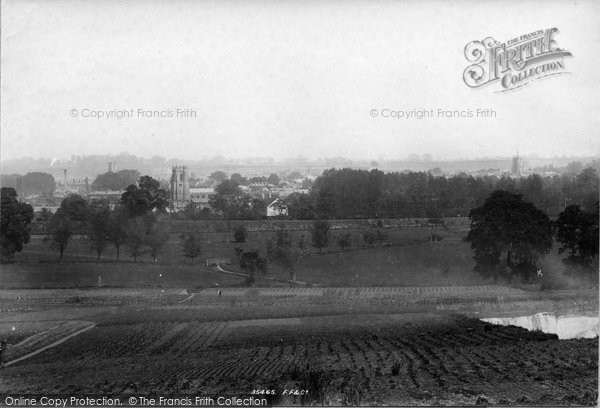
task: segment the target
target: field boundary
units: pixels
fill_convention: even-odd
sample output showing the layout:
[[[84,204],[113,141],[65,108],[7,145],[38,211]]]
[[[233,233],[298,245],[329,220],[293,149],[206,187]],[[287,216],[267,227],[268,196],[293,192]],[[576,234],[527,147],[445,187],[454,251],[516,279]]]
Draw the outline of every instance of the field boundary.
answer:
[[[295,281],[276,278],[271,277],[261,276],[262,279],[273,280],[273,281],[282,282],[292,283],[295,284],[306,285],[307,283],[303,281],[299,281],[297,280]],[[250,275],[237,272],[229,271],[222,268],[219,263],[218,264],[217,262],[216,267],[220,272],[248,278],[250,277]]]
[[[75,332],[68,335],[54,342],[15,359],[4,363],[4,367],[6,367],[34,356],[48,349],[56,346],[61,344],[69,339],[78,335],[86,331],[91,329],[96,326],[96,323],[93,323],[88,326]],[[27,342],[27,339],[22,340]]]

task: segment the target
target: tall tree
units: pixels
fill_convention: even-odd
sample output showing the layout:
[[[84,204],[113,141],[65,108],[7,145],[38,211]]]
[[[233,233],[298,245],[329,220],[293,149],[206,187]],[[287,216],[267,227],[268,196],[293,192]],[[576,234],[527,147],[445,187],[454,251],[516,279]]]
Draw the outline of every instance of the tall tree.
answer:
[[[278,265],[287,270],[290,276],[290,280],[294,282],[296,281],[296,268],[300,260],[310,255],[310,250],[305,245],[303,239],[294,244],[291,232],[287,229],[285,224],[281,224],[278,229],[274,234],[274,239],[267,241],[267,257],[268,261]]]
[[[134,263],[135,263],[139,255],[141,255],[143,251],[143,247],[146,241],[147,224],[143,217],[136,217],[128,220],[126,227],[126,241],[129,251]]]
[[[110,228],[110,218],[111,212],[108,203],[102,201],[98,202],[91,202],[89,209],[89,219],[87,223],[87,236],[91,249],[95,251],[97,255],[97,261],[99,261],[109,242]]]
[[[126,243],[127,235],[127,216],[123,208],[117,205],[111,212],[109,217],[108,224],[108,235],[107,237],[109,242],[112,243],[116,250],[116,260],[119,260],[121,246]]]
[[[8,187],[1,187],[1,205],[0,212],[1,222],[0,235],[1,249],[0,260],[3,262],[13,258],[15,252],[21,252],[24,244],[28,244],[30,237],[30,224],[34,217],[33,208],[28,204],[18,202],[16,191],[12,188]]]
[[[559,249],[559,253],[568,252],[569,256],[566,260],[567,264],[579,265],[583,266],[585,271],[589,273],[597,272],[599,247],[599,225],[598,202],[596,204],[596,211],[588,213],[582,210],[579,205],[572,205],[567,207],[564,211],[560,213],[558,218],[554,224],[554,228],[556,235],[556,239],[561,245]]]
[[[259,273],[263,275],[267,273],[268,269],[268,262],[267,258],[262,256],[258,250],[252,250],[248,251],[241,251],[239,258],[239,264],[241,269],[245,271],[249,274],[251,279],[254,279],[255,275]]]
[[[141,176],[137,186],[131,185],[127,187],[121,198],[121,203],[130,218],[143,216],[153,211],[164,212],[168,204],[168,196],[166,191],[160,188],[160,182],[148,176]]]
[[[64,253],[73,235],[73,224],[66,210],[62,208],[59,208],[50,221],[48,227],[48,234],[45,238],[45,242],[49,242],[52,247],[58,249],[59,253],[59,262],[62,262]]]
[[[320,220],[316,220],[313,224],[313,244],[319,251],[321,254],[322,248],[327,247],[329,242],[329,233],[330,225],[328,221]]]
[[[147,244],[150,249],[150,253],[155,263],[157,262],[158,256],[161,250],[170,237],[170,231],[169,224],[165,223],[154,222],[150,228],[147,237]]]
[[[194,233],[190,233],[184,237],[183,243],[183,252],[185,257],[190,258],[193,263],[196,257],[200,256],[202,251],[201,244],[201,238],[199,234]]]
[[[496,279],[502,276],[509,277],[520,274],[525,281],[535,275],[537,260],[552,248],[552,224],[545,213],[536,208],[533,204],[523,201],[521,195],[500,190],[492,193],[485,201],[483,205],[470,211],[471,228],[467,238],[475,254],[474,258],[476,262],[475,270],[484,276],[490,276]]]
[[[87,200],[81,196],[76,194],[71,194],[62,200],[60,207],[63,211],[66,216],[68,216],[71,221],[84,222],[88,220],[90,214]]]

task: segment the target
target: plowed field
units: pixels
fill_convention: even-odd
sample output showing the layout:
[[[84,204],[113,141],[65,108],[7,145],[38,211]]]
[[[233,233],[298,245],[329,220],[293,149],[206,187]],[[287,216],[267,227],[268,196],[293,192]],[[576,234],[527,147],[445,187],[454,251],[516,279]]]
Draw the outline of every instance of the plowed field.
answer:
[[[114,395],[136,393],[194,394],[221,392],[247,394],[255,390],[276,390],[275,403],[371,404],[474,404],[485,400],[492,404],[591,404],[597,396],[598,339],[584,340],[558,340],[556,336],[513,327],[496,326],[453,314],[404,314],[400,315],[364,315],[212,322],[186,321],[139,322],[134,324],[111,323],[107,321],[57,346],[4,370],[0,393],[108,393]],[[309,396],[292,398],[282,395],[284,389],[309,389]]]

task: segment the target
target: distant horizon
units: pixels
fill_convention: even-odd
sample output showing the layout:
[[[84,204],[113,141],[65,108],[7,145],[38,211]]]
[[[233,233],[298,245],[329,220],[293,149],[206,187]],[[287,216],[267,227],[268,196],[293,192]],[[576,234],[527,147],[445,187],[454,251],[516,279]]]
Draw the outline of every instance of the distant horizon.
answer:
[[[541,160],[549,160],[556,159],[560,160],[577,159],[600,159],[600,153],[596,154],[582,155],[559,155],[549,156],[530,153],[515,152],[515,154],[509,155],[482,156],[466,157],[437,157],[433,156],[429,159],[423,158],[430,153],[410,153],[403,157],[363,157],[331,156],[307,157],[302,155],[296,156],[279,157],[263,156],[233,156],[217,155],[209,157],[194,158],[168,157],[157,154],[150,156],[140,155],[127,152],[122,152],[118,153],[74,154],[61,157],[23,156],[16,158],[1,158],[0,165],[9,162],[13,162],[23,160],[43,161],[44,160],[52,162],[54,160],[58,162],[71,161],[75,158],[104,157],[111,157],[126,156],[133,157],[144,160],[150,160],[154,158],[164,159],[166,161],[194,162],[209,161],[237,161],[266,160],[276,162],[282,162],[301,159],[308,162],[321,161],[336,159],[361,162],[377,161],[386,162],[446,162],[512,159],[517,156],[523,158]],[[412,158],[407,156],[414,155],[419,156]]]

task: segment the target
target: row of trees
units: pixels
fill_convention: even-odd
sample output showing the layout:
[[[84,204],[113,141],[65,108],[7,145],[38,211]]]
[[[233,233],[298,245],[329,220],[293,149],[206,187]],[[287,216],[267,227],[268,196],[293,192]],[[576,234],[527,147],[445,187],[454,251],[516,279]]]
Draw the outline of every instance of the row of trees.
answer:
[[[160,213],[164,213],[168,204],[167,193],[160,188],[159,182],[148,176],[142,176],[137,185],[130,185],[123,194],[120,204],[111,209],[108,203],[102,200],[94,200],[89,203],[79,195],[71,195],[64,199],[56,213],[50,219],[48,225],[48,232],[45,241],[58,250],[61,261],[75,231],[83,231],[86,235],[91,249],[96,253],[98,261],[106,249],[111,244],[115,247],[117,260],[119,259],[121,246],[126,245],[134,262],[140,254],[147,250],[156,262],[160,250],[170,235],[169,224],[157,222],[157,217]]]
[[[288,218],[305,220],[318,219],[391,218],[431,218],[464,216],[483,203],[486,197],[496,190],[503,190],[519,194],[546,213],[556,217],[569,204],[580,204],[585,211],[592,211],[599,193],[598,186],[600,182],[596,171],[590,167],[577,174],[567,173],[560,176],[544,177],[536,174],[523,178],[497,177],[493,176],[477,177],[461,174],[451,177],[435,177],[431,173],[421,172],[386,173],[377,170],[329,169],[316,179],[309,194],[295,193],[285,198],[282,202],[288,209]],[[243,194],[239,186],[246,180],[235,174],[230,178],[223,178],[216,188],[216,194],[210,199],[210,208],[196,209],[192,203],[178,216],[190,219],[206,219],[251,220],[264,218],[269,202]]]
[[[520,179],[490,176],[482,177],[474,177],[462,174],[451,177],[435,177],[429,173],[421,172],[386,173],[377,170],[331,169],[324,172],[322,176],[316,179],[309,195],[293,194],[284,201],[288,206],[290,219],[323,219],[436,217],[465,216],[472,209],[480,206],[494,190],[503,190],[520,194],[527,200],[548,214],[555,216],[570,204],[580,204],[585,211],[592,211],[599,193],[599,176],[593,168],[587,168],[577,175],[567,174],[561,176],[545,177],[536,174]]]
[[[309,189],[311,182],[298,172],[295,171],[286,175],[282,180],[277,174],[273,173],[268,176],[254,176],[248,179],[244,177],[239,173],[233,173],[229,178],[223,171],[217,171],[210,174],[209,181],[214,185],[218,185],[225,181],[229,180],[231,182],[238,185],[246,185],[258,183],[266,183],[274,186],[278,186],[282,183],[295,181],[301,179],[303,180],[302,185]]]
[[[51,174],[40,172],[30,172],[24,175],[14,174],[1,175],[1,182],[2,186],[12,188],[17,191],[22,195],[38,194],[46,198],[50,198],[53,196],[56,186],[55,179]]]
[[[296,241],[294,241],[292,232],[286,228],[285,224],[281,224],[278,229],[266,243],[266,250],[263,255],[260,250],[244,250],[238,247],[235,251],[240,268],[245,271],[250,275],[250,281],[253,281],[256,274],[266,274],[270,264],[274,264],[278,265],[288,272],[291,280],[296,282],[296,267],[300,260],[312,254],[311,247],[303,235]],[[322,248],[328,246],[330,225],[327,221],[318,220],[313,223],[312,238],[312,245],[321,252]],[[238,227],[234,232],[234,236],[237,242],[244,242],[246,235],[243,227]]]

